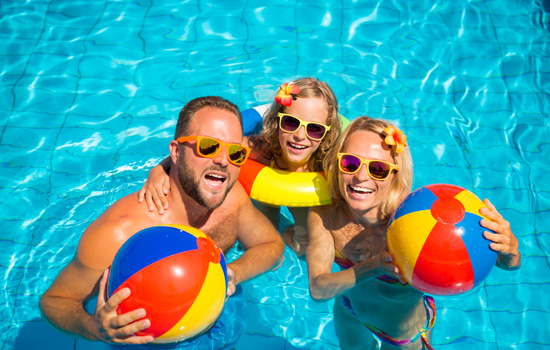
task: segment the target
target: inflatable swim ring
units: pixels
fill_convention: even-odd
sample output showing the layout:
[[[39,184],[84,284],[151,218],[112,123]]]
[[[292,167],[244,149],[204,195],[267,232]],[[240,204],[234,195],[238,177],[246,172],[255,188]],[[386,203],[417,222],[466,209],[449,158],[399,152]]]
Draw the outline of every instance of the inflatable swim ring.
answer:
[[[241,167],[239,176],[239,180],[251,198],[258,201],[272,206],[305,207],[316,206],[330,204],[331,200],[326,179],[322,173],[316,172],[307,172],[299,173],[270,168],[253,160],[249,159]],[[242,111],[244,135],[248,136],[257,134],[261,131],[263,116],[269,108],[270,104],[266,104]],[[343,129],[349,125],[351,121],[339,114]]]
[[[274,169],[250,159],[248,159],[241,167],[238,178],[248,195],[253,199],[266,204],[274,206],[305,207],[316,206],[330,204],[331,200],[326,179],[320,172],[290,172],[278,169]]]
[[[262,118],[265,113],[271,104],[261,105],[256,107],[245,110],[241,112],[242,116],[244,135],[247,136],[258,134],[262,129]]]

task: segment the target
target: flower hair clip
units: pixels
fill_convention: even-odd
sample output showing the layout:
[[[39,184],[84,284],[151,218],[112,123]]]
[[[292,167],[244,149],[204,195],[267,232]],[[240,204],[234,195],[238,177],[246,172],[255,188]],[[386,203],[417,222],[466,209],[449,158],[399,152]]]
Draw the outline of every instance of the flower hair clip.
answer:
[[[388,126],[382,131],[382,135],[385,136],[384,142],[397,153],[401,153],[407,145],[406,142],[406,137],[402,131],[392,126]]]
[[[278,104],[286,106],[291,106],[292,102],[297,97],[293,95],[295,95],[299,93],[299,88],[295,83],[291,82],[283,84],[280,88],[280,89],[275,98],[275,100]]]

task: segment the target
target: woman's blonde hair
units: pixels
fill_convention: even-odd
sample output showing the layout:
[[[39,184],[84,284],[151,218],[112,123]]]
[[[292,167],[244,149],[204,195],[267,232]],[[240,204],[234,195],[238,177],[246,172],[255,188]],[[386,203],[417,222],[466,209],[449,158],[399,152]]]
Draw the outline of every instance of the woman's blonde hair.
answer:
[[[299,98],[304,98],[321,97],[326,101],[328,109],[328,116],[326,124],[331,127],[322,140],[317,150],[311,156],[308,162],[308,167],[310,171],[321,171],[324,159],[327,152],[333,147],[337,140],[342,128],[341,121],[338,114],[338,108],[336,96],[330,87],[326,83],[310,77],[297,79],[292,82],[299,87],[299,93],[294,97]],[[280,112],[285,112],[285,106],[273,102],[263,117],[263,128],[258,138],[254,140],[261,148],[264,154],[268,155],[270,159],[282,155],[282,150],[279,141],[279,123],[277,114]]]
[[[333,203],[338,203],[344,200],[340,191],[339,180],[338,153],[343,152],[347,144],[347,141],[352,134],[359,131],[370,131],[380,135],[381,140],[385,139],[382,132],[388,126],[395,126],[388,121],[380,119],[376,119],[366,116],[362,116],[353,120],[352,122],[343,132],[335,146],[328,152],[324,161],[324,166]],[[394,163],[398,165],[399,169],[393,177],[387,195],[382,204],[380,210],[383,221],[391,216],[405,196],[409,194],[411,190],[413,177],[412,160],[409,147],[405,147],[402,153],[396,153],[392,148],[391,153]]]

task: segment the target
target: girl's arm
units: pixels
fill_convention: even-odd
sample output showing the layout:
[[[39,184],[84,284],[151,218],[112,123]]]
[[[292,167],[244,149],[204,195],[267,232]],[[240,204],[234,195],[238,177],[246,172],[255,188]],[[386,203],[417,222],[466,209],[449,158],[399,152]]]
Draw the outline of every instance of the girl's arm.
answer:
[[[145,183],[142,188],[138,193],[138,201],[142,203],[145,198],[149,211],[153,212],[156,206],[158,212],[162,215],[169,206],[165,195],[169,193],[170,185],[168,174],[172,165],[171,157],[167,157],[156,166],[152,168]]]

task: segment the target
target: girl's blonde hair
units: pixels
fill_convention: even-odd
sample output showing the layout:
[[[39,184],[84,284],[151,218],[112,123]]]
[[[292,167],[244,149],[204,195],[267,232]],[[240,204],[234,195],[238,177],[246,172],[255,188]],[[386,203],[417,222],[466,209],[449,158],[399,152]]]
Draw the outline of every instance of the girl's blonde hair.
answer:
[[[311,156],[308,162],[308,167],[310,171],[321,171],[324,159],[327,152],[333,147],[337,140],[342,128],[341,121],[338,114],[338,108],[336,96],[330,87],[324,82],[319,81],[315,78],[306,77],[293,81],[299,88],[299,93],[294,97],[302,98],[322,97],[327,104],[328,116],[326,124],[331,127],[322,140],[317,150]],[[261,148],[264,154],[268,155],[270,159],[282,155],[282,150],[279,141],[279,122],[277,114],[280,112],[285,113],[285,106],[273,102],[263,117],[263,128],[258,138],[254,140]]]
[[[347,141],[351,134],[360,131],[370,131],[380,135],[381,140],[385,139],[382,132],[388,126],[395,126],[388,121],[380,119],[376,119],[366,116],[362,116],[353,120],[351,124],[345,129],[335,146],[329,150],[324,161],[324,168],[327,175],[328,185],[332,198],[333,203],[338,203],[344,200],[340,191],[339,180],[338,153],[343,152],[347,144]],[[402,153],[396,153],[392,148],[391,153],[394,163],[398,165],[399,169],[393,177],[387,195],[380,208],[382,219],[389,219],[405,196],[409,194],[411,190],[413,177],[412,160],[409,147],[405,147]]]

